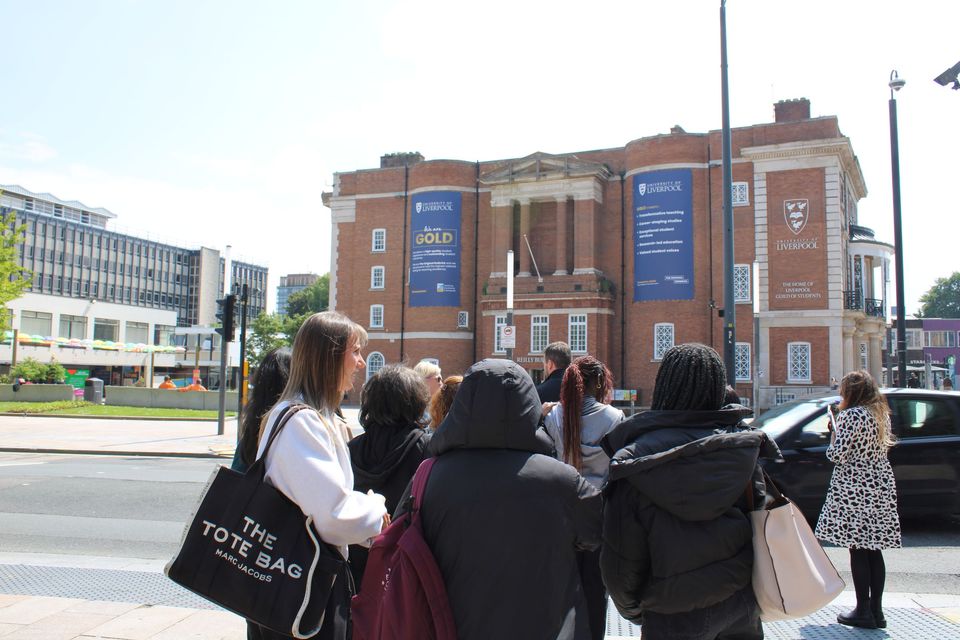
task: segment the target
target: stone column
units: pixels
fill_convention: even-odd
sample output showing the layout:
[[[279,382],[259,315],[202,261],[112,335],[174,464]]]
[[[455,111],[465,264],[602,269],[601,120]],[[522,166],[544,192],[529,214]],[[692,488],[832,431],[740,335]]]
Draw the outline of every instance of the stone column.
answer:
[[[879,384],[882,382],[882,364],[881,341],[881,335],[875,333],[869,335],[869,345],[868,352],[869,372]],[[882,324],[879,330],[883,330]]]
[[[842,376],[849,372],[860,367],[855,365],[854,336],[855,332],[855,327],[844,327],[843,334],[843,361]]]
[[[596,272],[594,255],[595,247],[595,222],[596,200],[590,199],[574,200],[574,275],[591,274]]]
[[[519,269],[517,275],[519,277],[528,277],[532,275],[530,271],[531,265],[530,252],[527,246],[527,242],[524,237],[529,237],[530,227],[531,203],[529,199],[520,199],[520,231],[519,246],[515,248],[519,255]]]
[[[506,277],[506,252],[512,248],[513,203],[492,207],[492,237],[493,235],[490,278]]]
[[[567,264],[567,195],[556,197],[557,210],[556,219],[556,269],[553,275],[568,275]]]

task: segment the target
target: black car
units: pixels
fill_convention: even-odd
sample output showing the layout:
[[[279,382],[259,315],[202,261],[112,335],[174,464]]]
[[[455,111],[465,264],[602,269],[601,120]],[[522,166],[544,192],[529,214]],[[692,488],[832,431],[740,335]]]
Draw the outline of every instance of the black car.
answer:
[[[960,512],[960,392],[950,392],[892,388],[882,390],[890,406],[893,431],[898,441],[890,450],[889,457],[896,479],[900,516],[910,517],[934,514],[950,515]],[[797,504],[808,519],[816,520],[822,507],[833,468],[825,453],[830,441],[827,407],[840,401],[839,395],[803,398],[778,406],[757,417],[750,425],[764,430],[779,446],[783,455],[783,461],[764,460],[765,469],[785,494]]]

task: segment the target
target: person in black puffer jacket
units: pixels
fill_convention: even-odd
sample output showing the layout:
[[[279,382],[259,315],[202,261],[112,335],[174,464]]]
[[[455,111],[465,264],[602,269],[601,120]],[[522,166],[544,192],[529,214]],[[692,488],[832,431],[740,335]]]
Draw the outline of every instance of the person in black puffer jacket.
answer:
[[[419,422],[429,401],[429,391],[424,381],[414,370],[400,365],[389,365],[382,368],[369,379],[362,389],[359,421],[366,431],[348,443],[354,476],[354,489],[363,492],[370,490],[384,496],[388,513],[393,513],[401,500],[404,491],[423,459],[430,437]],[[368,556],[368,549],[359,545],[350,545],[349,557],[356,588],[360,587]]]
[[[571,467],[551,457],[554,448],[548,436],[538,426],[542,407],[532,380],[522,367],[511,361],[490,359],[474,364],[466,374],[449,413],[434,434],[428,450],[438,456],[428,481],[421,509],[424,534],[444,578],[459,640],[521,639],[526,640],[586,640],[590,638],[585,597],[580,582],[576,551],[595,549],[600,542],[601,494]]]
[[[759,608],[752,591],[752,529],[746,506],[746,489],[753,490],[755,504],[763,504],[764,484],[757,463],[758,456],[777,456],[778,450],[762,431],[742,428],[742,419],[750,411],[738,405],[724,406],[726,370],[715,350],[695,343],[673,347],[664,355],[655,383],[651,409],[619,424],[603,441],[611,460],[605,499],[601,569],[606,586],[622,616],[642,626],[645,640],[759,639],[763,637]]]

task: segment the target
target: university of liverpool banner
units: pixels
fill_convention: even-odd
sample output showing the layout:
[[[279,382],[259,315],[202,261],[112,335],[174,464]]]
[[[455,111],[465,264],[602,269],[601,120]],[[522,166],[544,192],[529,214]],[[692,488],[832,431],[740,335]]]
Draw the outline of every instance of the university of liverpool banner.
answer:
[[[688,300],[694,298],[693,275],[692,173],[689,169],[655,171],[633,175],[634,231],[634,276],[633,301],[638,302],[665,300]]]
[[[461,193],[452,191],[435,191],[415,194],[411,200],[410,307],[441,307],[460,306],[461,212]]]

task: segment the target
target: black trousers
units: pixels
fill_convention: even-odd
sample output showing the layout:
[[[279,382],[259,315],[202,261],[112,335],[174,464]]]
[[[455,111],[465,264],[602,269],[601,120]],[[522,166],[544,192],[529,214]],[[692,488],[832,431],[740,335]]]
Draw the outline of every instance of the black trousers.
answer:
[[[577,552],[577,558],[582,587],[585,595],[591,636],[591,640],[604,640],[606,628],[607,593],[602,578],[600,568],[600,549],[593,551],[583,551]]]
[[[760,617],[760,611],[751,587],[749,586],[727,599],[709,607],[684,613],[671,614],[645,613],[642,625],[642,635],[645,640],[760,640],[764,637]]]

